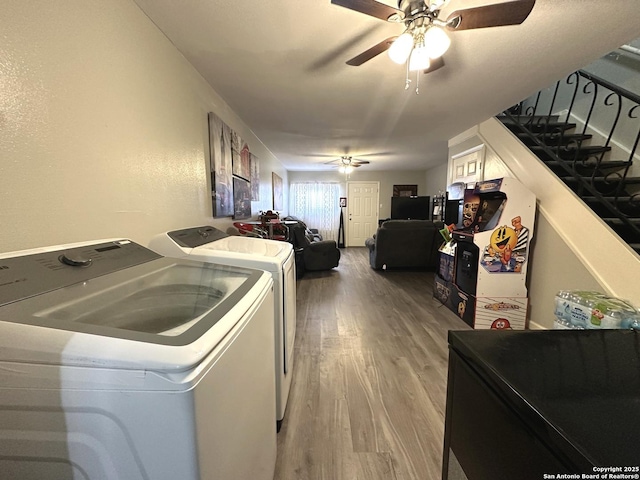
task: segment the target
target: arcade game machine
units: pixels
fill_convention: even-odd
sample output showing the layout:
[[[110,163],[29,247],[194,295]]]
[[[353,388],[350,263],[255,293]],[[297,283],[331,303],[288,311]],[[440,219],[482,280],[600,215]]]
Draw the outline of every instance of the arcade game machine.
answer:
[[[434,282],[434,296],[474,329],[525,329],[528,302],[526,280],[530,243],[533,237],[536,203],[536,197],[515,178],[505,178],[475,183],[475,188],[465,190],[462,217],[456,226],[451,226],[443,234],[448,240],[439,250],[440,266]]]

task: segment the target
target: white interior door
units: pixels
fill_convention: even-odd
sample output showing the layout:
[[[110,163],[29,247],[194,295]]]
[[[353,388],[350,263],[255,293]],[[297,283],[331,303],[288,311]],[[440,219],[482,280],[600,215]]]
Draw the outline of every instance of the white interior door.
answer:
[[[346,246],[364,246],[365,240],[370,237],[376,232],[379,212],[379,182],[347,182],[347,208],[346,231]]]
[[[451,157],[449,184],[461,182],[466,184],[468,188],[473,188],[476,182],[483,180],[484,156],[484,145],[480,145],[468,150],[460,153]]]

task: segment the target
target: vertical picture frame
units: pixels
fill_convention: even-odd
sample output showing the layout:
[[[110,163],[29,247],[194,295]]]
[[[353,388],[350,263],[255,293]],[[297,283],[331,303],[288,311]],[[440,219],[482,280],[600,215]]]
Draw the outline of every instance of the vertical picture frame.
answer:
[[[251,172],[250,176],[251,188],[251,201],[260,201],[260,181],[259,160],[254,154],[250,154],[250,168]]]
[[[238,133],[232,130],[232,138],[231,142],[232,146],[232,169],[233,175],[238,176],[250,182],[251,171],[250,166],[250,152],[248,144],[244,140]]]
[[[276,211],[283,211],[283,187],[282,178],[278,176],[275,172],[272,172],[272,191],[273,209]]]
[[[232,130],[214,112],[208,112],[210,163],[210,190],[212,205],[212,217],[227,217],[234,215],[234,205],[232,173],[232,155],[231,148]]]
[[[233,176],[234,194],[234,210],[233,219],[246,219],[251,217],[251,188],[250,184],[247,180]]]

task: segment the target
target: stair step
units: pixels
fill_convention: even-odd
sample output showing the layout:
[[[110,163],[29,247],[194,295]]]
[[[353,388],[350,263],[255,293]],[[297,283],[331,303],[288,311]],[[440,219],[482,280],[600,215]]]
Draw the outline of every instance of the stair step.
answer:
[[[626,167],[628,164],[628,162],[622,161],[604,161],[600,162],[594,161],[578,161],[574,163],[570,160],[561,161],[553,160],[547,160],[543,162],[548,166],[557,164],[560,165],[565,164],[571,167],[577,167],[586,168],[592,170],[596,169],[596,168],[605,170],[614,169],[612,168],[618,169]]]
[[[615,177],[598,176],[586,179],[590,182],[597,183],[601,183],[609,185],[617,185],[622,181],[625,185],[640,184],[640,177],[625,177],[627,178]],[[573,183],[578,182],[576,178],[569,176],[559,177],[566,183]]]
[[[604,197],[605,200],[618,209],[622,214],[627,215],[633,218],[640,217],[640,204],[637,202],[631,202],[632,197],[628,196],[621,196],[616,199],[615,197]],[[611,213],[607,207],[601,204],[599,200],[594,196],[581,196],[581,198],[584,202],[589,205],[592,210],[598,215],[602,217],[611,217]]]
[[[620,196],[616,200],[616,197],[607,197],[605,194],[604,199],[612,203],[629,203],[631,200],[631,196],[627,195]],[[589,195],[585,195],[584,197],[579,197],[586,203],[596,203],[600,201],[600,200],[593,196]],[[638,206],[640,207],[640,203]]]
[[[599,146],[583,146],[578,149],[574,148],[560,148],[552,149],[557,156],[566,160],[580,160],[589,158],[601,154],[605,153],[611,150],[611,147]],[[533,152],[542,159],[547,159],[554,160],[551,156],[547,154],[543,147],[534,145],[530,147],[531,151]]]
[[[620,195],[629,195],[625,188],[628,186],[640,184],[640,177],[631,177],[623,178],[611,175],[609,176],[583,177],[584,181],[595,188],[599,192],[604,195],[615,193],[620,187]],[[579,180],[571,176],[564,176],[564,172],[560,172],[560,179],[572,189],[577,192],[579,191],[582,184]]]
[[[624,223],[622,219],[615,217],[601,217],[604,222],[614,225],[624,225]],[[634,225],[639,226],[640,226],[640,218],[627,218],[628,221]]]
[[[573,123],[555,122],[549,122],[551,123],[531,124],[522,124],[526,129],[534,134],[546,132],[551,133],[555,132],[556,133],[565,132],[575,128],[577,124]],[[518,124],[514,122],[509,123],[505,123],[505,126],[513,132],[518,133],[522,131]]]
[[[536,135],[536,138],[543,143],[551,147],[561,145],[565,146],[574,143],[580,143],[593,137],[589,134],[567,134],[561,135],[557,132],[548,132],[542,134]],[[537,146],[533,138],[532,138],[525,133],[518,133],[517,135],[520,140],[527,145]]]
[[[601,217],[623,240],[629,244],[636,243],[640,246],[640,218],[626,218],[631,224],[630,226],[620,218],[612,217]]]
[[[572,169],[578,174],[586,177],[587,182],[594,173],[599,173],[608,172],[625,168],[628,164],[628,162],[620,161],[604,161],[599,163],[594,161],[578,161],[574,163],[568,160],[564,162],[556,160],[543,160],[543,162],[559,176],[566,176],[568,172],[565,167]]]
[[[497,118],[505,124],[513,124],[517,123],[524,124],[530,124],[553,123],[558,123],[559,115],[533,115],[535,116],[520,115],[520,116],[511,114],[515,120],[513,120],[505,115],[498,115]]]

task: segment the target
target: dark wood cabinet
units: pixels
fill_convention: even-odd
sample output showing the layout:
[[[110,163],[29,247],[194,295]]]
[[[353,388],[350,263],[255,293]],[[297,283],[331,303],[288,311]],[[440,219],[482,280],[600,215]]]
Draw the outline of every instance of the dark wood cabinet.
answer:
[[[502,479],[535,480],[562,478],[559,474],[595,475],[599,466],[630,468],[629,473],[640,464],[637,447],[640,443],[640,350],[640,332],[614,330],[602,331],[528,331],[522,332],[470,331],[449,333],[450,352],[442,480],[491,480]]]

